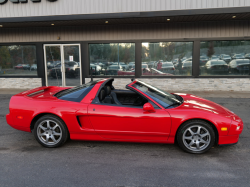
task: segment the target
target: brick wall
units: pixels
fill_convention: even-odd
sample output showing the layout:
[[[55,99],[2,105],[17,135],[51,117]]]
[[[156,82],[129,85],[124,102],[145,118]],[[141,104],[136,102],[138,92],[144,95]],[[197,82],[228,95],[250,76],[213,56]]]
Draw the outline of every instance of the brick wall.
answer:
[[[29,89],[34,88],[42,86],[41,78],[0,78],[0,89],[3,88],[12,88]]]
[[[149,79],[145,79],[141,78],[141,80],[152,85],[168,91],[250,91],[250,78],[214,78],[216,79],[208,78],[210,79],[204,78],[182,78],[184,79],[178,78],[179,79],[171,78],[165,78],[159,79],[155,78]],[[29,89],[42,86],[41,78],[0,78],[0,88],[16,88]],[[119,89],[124,89],[127,84],[131,82],[131,78],[117,78],[114,82],[114,86]],[[86,83],[90,81],[90,78],[86,78],[85,81]],[[98,77],[93,80],[99,79]]]

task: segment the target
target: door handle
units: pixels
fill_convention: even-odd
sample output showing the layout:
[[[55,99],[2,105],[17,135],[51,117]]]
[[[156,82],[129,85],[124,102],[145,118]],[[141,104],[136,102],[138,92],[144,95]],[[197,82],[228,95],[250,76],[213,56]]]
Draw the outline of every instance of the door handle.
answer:
[[[95,109],[92,110],[95,111]]]

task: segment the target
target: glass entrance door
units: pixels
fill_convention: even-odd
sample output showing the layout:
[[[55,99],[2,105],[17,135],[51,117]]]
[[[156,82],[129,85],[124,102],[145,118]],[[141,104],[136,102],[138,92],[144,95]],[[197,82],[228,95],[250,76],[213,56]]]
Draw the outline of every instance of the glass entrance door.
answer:
[[[81,63],[80,44],[47,44],[49,45],[44,45],[44,50],[45,68],[46,82],[46,86],[77,86],[82,84],[81,71]]]

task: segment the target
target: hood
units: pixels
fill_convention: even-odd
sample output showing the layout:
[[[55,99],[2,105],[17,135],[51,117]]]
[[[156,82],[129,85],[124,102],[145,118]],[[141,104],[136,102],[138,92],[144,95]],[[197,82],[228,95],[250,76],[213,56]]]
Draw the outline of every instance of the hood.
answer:
[[[213,113],[214,114],[222,115],[226,117],[229,117],[234,115],[231,111],[224,107],[211,101],[205,99],[191,94],[177,93],[174,94],[181,96],[184,100],[183,104],[180,107],[184,109],[187,108],[192,109],[201,110]]]

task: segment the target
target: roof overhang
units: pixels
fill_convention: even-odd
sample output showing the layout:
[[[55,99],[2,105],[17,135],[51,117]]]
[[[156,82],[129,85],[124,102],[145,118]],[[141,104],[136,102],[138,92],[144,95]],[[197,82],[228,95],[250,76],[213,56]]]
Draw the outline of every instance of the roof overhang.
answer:
[[[90,14],[72,15],[50,16],[28,17],[1,18],[0,19],[0,25],[3,25],[3,28],[28,27],[44,27],[51,26],[52,22],[56,26],[61,26],[94,25],[105,25],[107,20],[109,25],[116,24],[140,24],[174,22],[181,22],[214,21],[246,20],[250,20],[250,7],[236,7],[232,8],[222,8],[206,9],[184,10],[165,11],[143,12],[112,13],[98,14]],[[235,19],[231,17],[236,16]],[[170,21],[166,20],[170,18]]]

